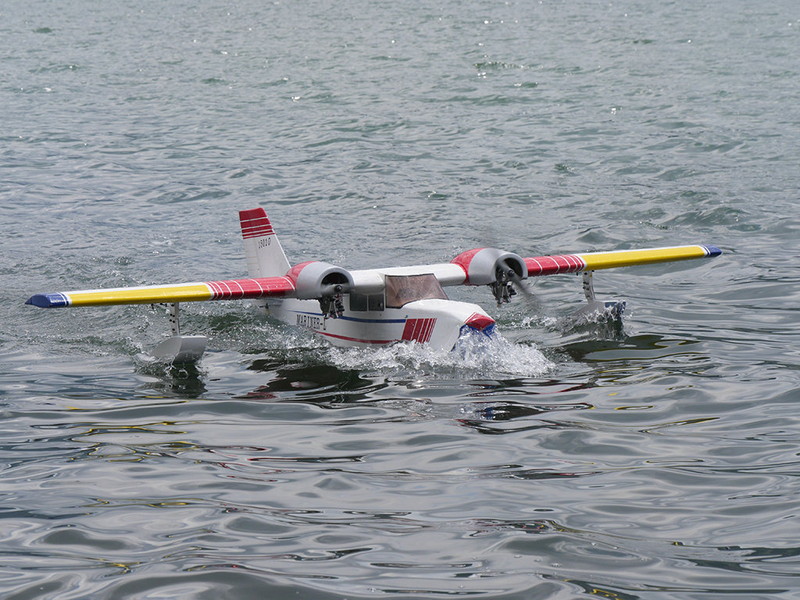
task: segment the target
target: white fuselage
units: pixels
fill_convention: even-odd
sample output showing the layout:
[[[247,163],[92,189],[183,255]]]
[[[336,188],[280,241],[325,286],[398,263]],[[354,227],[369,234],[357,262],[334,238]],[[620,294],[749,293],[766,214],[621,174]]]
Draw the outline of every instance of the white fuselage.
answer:
[[[372,306],[351,302],[351,295],[344,295],[345,311],[338,318],[324,317],[317,300],[301,300],[292,298],[268,300],[268,309],[270,314],[285,323],[313,331],[337,346],[350,347],[366,347],[392,344],[401,341],[422,343],[434,348],[449,350],[454,347],[461,334],[470,329],[477,329],[466,323],[477,316],[491,321],[491,317],[478,305],[445,299],[425,299],[412,301],[399,308],[388,308],[375,301]],[[493,325],[480,331],[487,336],[493,334]]]

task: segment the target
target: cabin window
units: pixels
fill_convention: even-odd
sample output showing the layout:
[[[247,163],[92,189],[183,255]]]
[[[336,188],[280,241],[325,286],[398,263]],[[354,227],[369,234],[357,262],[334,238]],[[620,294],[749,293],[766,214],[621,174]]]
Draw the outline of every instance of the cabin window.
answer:
[[[438,280],[432,273],[423,275],[397,276],[386,275],[385,279],[386,299],[386,306],[390,308],[400,308],[410,302],[423,299],[448,299]]]
[[[370,311],[383,311],[385,307],[384,304],[384,293],[378,294],[372,294],[368,296],[368,305]]]
[[[374,294],[368,294],[349,293],[349,306],[351,311],[368,311],[379,312],[384,310],[384,293]]]
[[[367,295],[354,293],[351,292],[349,295],[349,307],[351,311],[366,311],[368,306],[368,299]]]

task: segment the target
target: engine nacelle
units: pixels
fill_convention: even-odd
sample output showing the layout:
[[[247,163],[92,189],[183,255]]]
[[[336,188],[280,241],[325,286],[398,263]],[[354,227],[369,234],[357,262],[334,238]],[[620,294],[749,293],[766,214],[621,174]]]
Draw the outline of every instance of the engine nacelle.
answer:
[[[495,283],[498,279],[498,269],[508,270],[512,268],[517,278],[527,278],[528,272],[524,260],[517,254],[494,248],[480,248],[463,252],[451,261],[464,269],[467,277],[466,283],[470,285],[486,285]]]
[[[319,261],[310,261],[295,265],[285,275],[294,283],[296,291],[296,297],[302,299],[318,299],[338,293],[346,292],[353,287],[353,279],[350,273],[346,270],[331,264]]]

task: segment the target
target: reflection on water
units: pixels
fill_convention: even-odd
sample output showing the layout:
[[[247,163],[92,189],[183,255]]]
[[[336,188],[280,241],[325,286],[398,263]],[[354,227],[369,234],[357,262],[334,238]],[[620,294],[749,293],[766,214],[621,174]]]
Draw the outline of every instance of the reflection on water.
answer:
[[[158,361],[151,360],[147,357],[141,358],[137,357],[136,366],[138,371],[143,374],[148,375],[152,378],[146,386],[153,391],[172,396],[187,398],[197,398],[202,396],[206,389],[204,381],[207,376],[201,363],[168,364]]]

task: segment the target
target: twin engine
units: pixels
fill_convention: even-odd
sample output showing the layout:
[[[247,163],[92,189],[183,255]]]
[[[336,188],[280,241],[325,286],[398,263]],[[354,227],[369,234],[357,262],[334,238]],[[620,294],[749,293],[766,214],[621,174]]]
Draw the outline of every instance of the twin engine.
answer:
[[[509,302],[511,297],[517,293],[512,284],[521,285],[520,281],[528,276],[527,266],[522,258],[517,254],[494,248],[480,248],[463,252],[450,262],[460,265],[465,272],[467,278],[466,283],[470,285],[489,285],[498,304]]]
[[[521,286],[521,280],[527,278],[528,272],[525,260],[516,254],[495,248],[478,248],[461,253],[450,262],[463,268],[466,278],[464,283],[471,285],[489,285],[498,304],[508,302],[512,296],[516,294],[513,284]],[[341,316],[343,312],[342,294],[347,293],[355,287],[351,273],[345,269],[326,262],[310,261],[296,265],[289,270],[286,275],[294,284],[296,297],[300,299],[318,299],[324,315],[331,317]]]
[[[323,316],[335,318],[342,316],[344,309],[342,294],[348,292],[354,285],[353,278],[348,271],[337,266],[322,261],[310,261],[293,266],[286,275],[295,284],[296,297],[300,299],[318,299]]]

